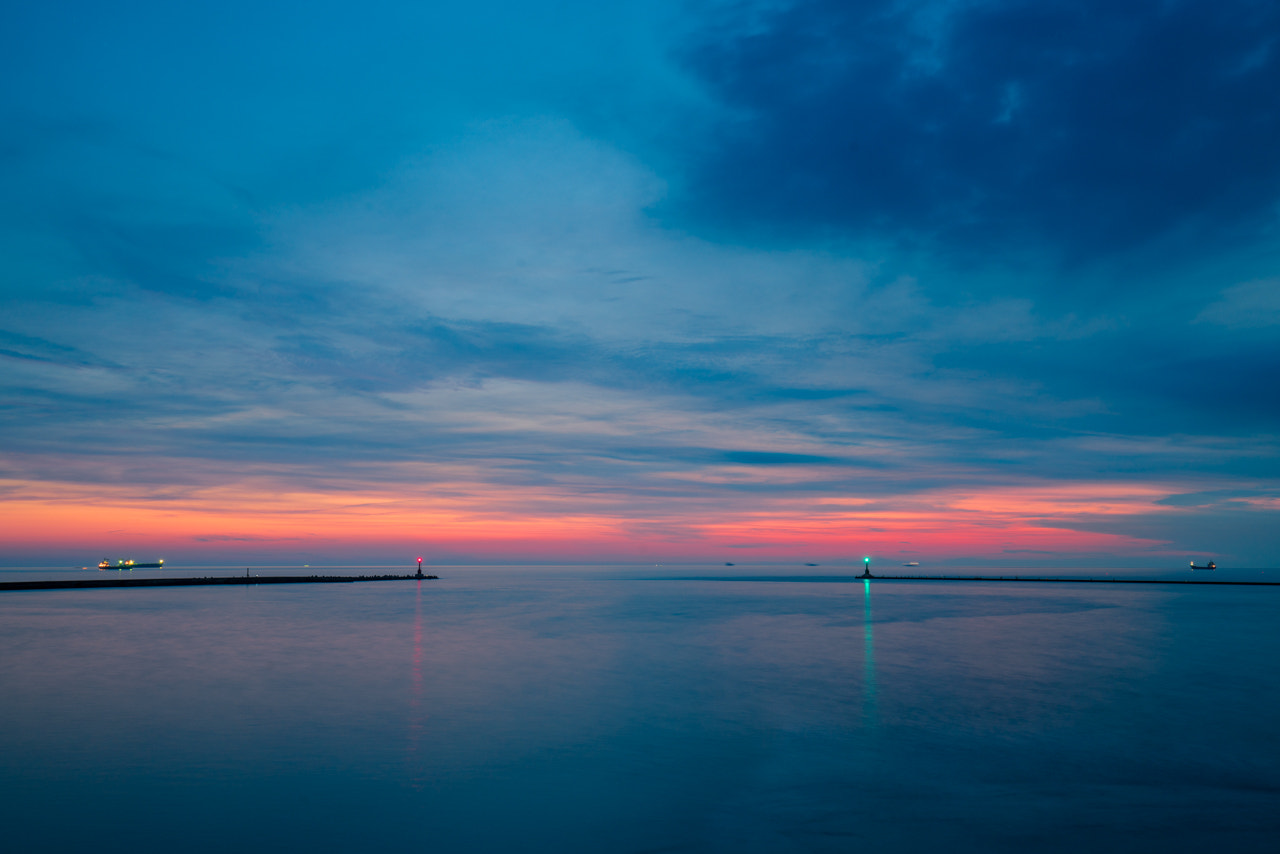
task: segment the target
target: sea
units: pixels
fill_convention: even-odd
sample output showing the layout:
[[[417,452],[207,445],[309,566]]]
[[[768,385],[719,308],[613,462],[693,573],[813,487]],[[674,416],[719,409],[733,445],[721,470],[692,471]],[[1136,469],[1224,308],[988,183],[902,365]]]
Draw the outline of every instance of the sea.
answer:
[[[628,566],[526,567],[431,566],[438,579],[340,584],[0,591],[0,814],[4,851],[23,852],[607,852],[1251,852],[1280,851],[1280,587],[860,580],[854,567]],[[1205,578],[1190,571],[875,568],[889,574]],[[133,572],[134,576],[412,572],[411,567],[206,567]],[[0,569],[0,580],[105,577],[97,569]],[[1214,580],[1280,580],[1280,570],[1220,570]]]

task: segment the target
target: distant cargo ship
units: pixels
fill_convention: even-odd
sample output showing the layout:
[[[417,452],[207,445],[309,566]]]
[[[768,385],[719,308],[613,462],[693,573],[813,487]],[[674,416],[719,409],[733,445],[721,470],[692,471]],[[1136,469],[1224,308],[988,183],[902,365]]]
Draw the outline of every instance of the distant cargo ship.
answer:
[[[1194,561],[1189,562],[1192,570],[1216,570],[1216,564],[1214,561],[1210,561],[1204,566],[1197,566]]]
[[[124,569],[147,568],[163,568],[164,561],[162,558],[155,563],[139,563],[131,559],[127,560],[121,559],[114,564],[105,558],[98,565],[98,569]]]
[[[911,561],[913,562],[908,562],[903,564],[903,566],[910,567],[920,566],[919,562]]]

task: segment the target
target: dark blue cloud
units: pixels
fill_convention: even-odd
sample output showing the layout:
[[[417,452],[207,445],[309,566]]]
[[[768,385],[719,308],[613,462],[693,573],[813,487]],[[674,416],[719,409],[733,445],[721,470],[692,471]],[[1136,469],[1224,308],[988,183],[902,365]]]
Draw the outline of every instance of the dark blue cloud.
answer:
[[[62,344],[42,338],[19,334],[0,329],[0,356],[8,358],[77,366],[112,366],[110,361],[86,352],[76,347]]]
[[[1198,254],[1211,242],[1246,237],[1274,212],[1280,185],[1280,5],[1252,0],[1187,0],[1116,3],[1109,0],[1025,0],[905,4],[888,0],[802,0],[710,30],[683,54],[686,64],[735,112],[694,160],[682,204],[706,222],[756,235],[869,235],[937,242],[950,252],[974,255],[1023,248],[1048,249],[1061,260],[1090,260],[1170,235],[1194,236]]]
[[[724,455],[725,460],[729,462],[747,465],[763,465],[767,466],[782,465],[829,464],[837,461],[830,457],[814,455],[774,452],[744,451],[726,451]]]
[[[1234,504],[1238,506],[1244,503],[1246,499],[1261,497],[1274,497],[1269,493],[1263,490],[1235,489],[1217,489],[1171,495],[1156,502],[1158,504],[1177,507],[1202,507]]]
[[[1086,340],[980,343],[953,346],[933,360],[940,369],[1021,380],[1051,400],[1095,400],[1099,405],[1054,419],[1061,425],[1103,432],[1158,435],[1197,433],[1227,436],[1269,431],[1280,418],[1280,397],[1273,392],[1280,386],[1280,348],[1273,336],[1189,333],[1178,327],[1174,334],[1146,329],[1124,329],[1095,334]],[[1008,413],[991,412],[991,422],[1022,432],[1009,423]]]
[[[1235,555],[1235,566],[1274,567],[1274,556],[1280,552],[1280,511],[1247,506],[1219,505],[1211,508],[1198,508],[1195,513],[1182,512],[1163,514],[1132,514],[1123,519],[1089,518],[1076,520],[1061,526],[1079,530],[1139,537],[1167,543],[1170,550],[1181,549],[1189,556],[1211,557],[1228,553]],[[1046,527],[1058,527],[1060,523],[1045,521]]]

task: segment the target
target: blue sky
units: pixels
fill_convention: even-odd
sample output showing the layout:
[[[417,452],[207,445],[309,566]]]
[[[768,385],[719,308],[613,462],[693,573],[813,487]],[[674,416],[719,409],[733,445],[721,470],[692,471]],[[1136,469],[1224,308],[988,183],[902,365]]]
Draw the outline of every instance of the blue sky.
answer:
[[[202,559],[386,557],[421,548],[444,560],[834,559],[864,550],[936,561],[1179,563],[1189,555],[1272,567],[1280,557],[1280,345],[1280,13],[1271,3],[1229,2],[618,3],[336,4],[19,4],[3,38],[0,377],[0,485],[14,521],[0,534],[18,563],[102,548],[151,549]]]

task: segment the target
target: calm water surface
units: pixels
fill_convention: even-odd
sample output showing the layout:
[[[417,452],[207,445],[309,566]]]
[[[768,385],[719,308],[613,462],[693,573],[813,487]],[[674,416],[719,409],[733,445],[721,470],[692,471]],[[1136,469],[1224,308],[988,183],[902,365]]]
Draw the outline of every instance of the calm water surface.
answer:
[[[8,851],[428,850],[453,852],[1193,851],[1274,852],[1280,845],[1280,589],[758,580],[739,568],[436,568],[440,581],[273,587],[37,591],[0,594],[0,808]]]

